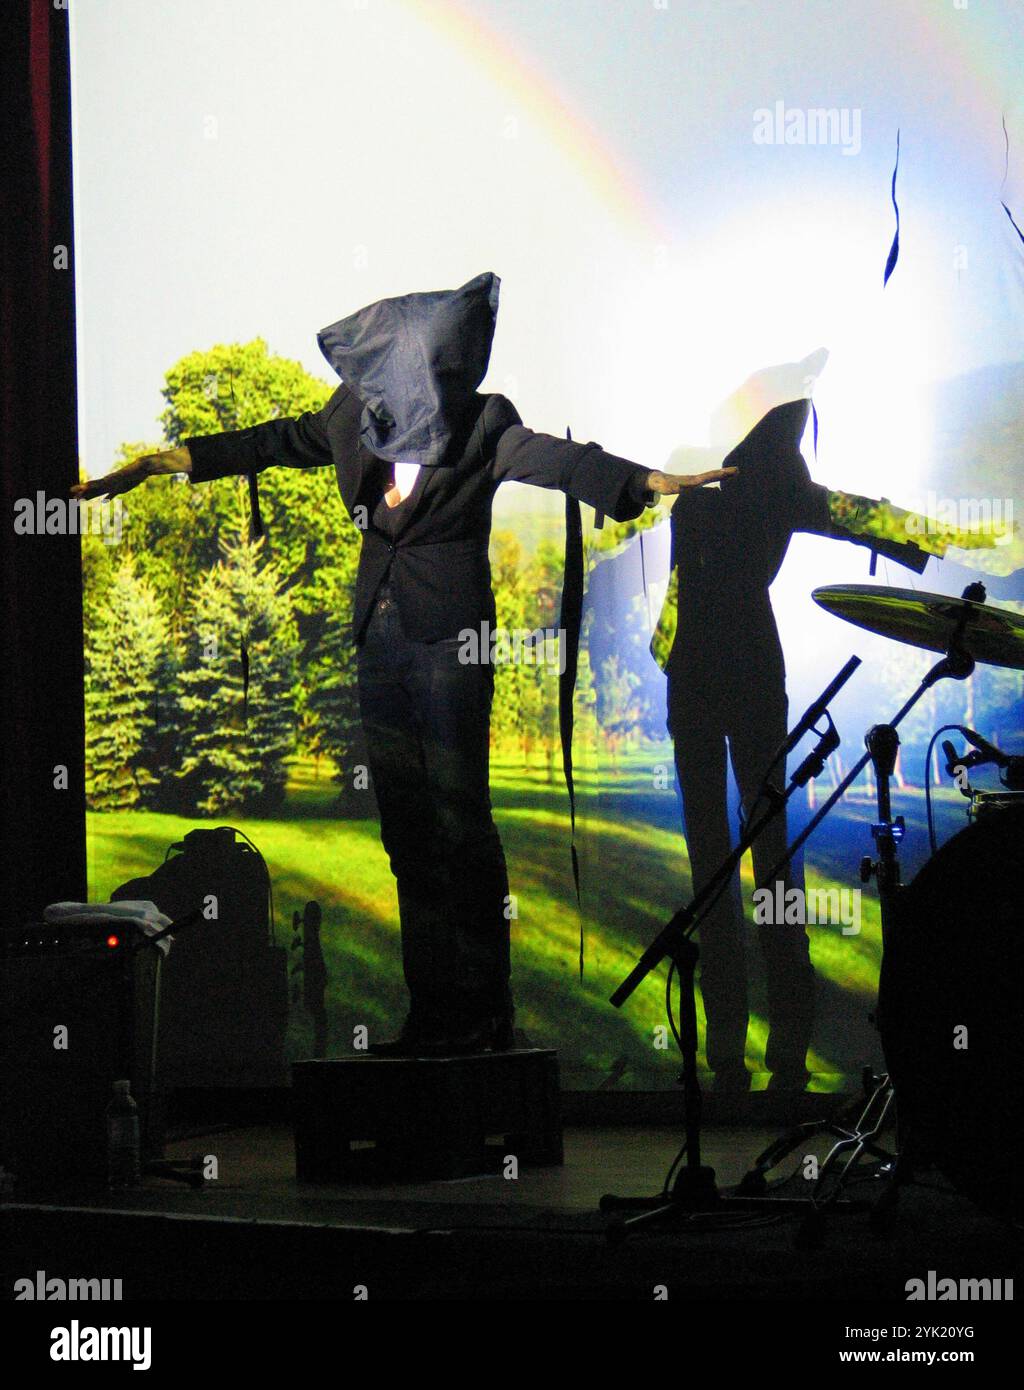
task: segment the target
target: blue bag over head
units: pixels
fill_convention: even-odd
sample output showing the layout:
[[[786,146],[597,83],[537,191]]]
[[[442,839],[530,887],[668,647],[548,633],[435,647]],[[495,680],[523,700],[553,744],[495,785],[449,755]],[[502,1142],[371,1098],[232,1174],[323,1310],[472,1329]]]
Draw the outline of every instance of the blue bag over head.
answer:
[[[390,462],[411,462],[429,467],[441,464],[461,415],[486,373],[496,321],[500,281],[493,272],[484,272],[456,290],[417,293],[376,301],[317,333],[319,346],[333,369],[364,403],[360,433],[363,444],[375,455]]]

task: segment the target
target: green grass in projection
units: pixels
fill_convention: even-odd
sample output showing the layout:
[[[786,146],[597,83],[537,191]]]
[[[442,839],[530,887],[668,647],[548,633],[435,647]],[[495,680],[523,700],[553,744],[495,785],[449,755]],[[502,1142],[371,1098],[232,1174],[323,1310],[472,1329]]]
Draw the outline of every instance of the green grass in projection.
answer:
[[[518,915],[512,925],[518,1021],[537,1043],[558,1045],[569,1076],[596,1083],[613,1071],[626,1086],[670,1086],[678,1070],[675,1053],[655,1048],[656,1031],[664,1022],[664,967],[647,981],[620,1012],[610,1008],[608,996],[634,963],[637,954],[690,891],[685,845],[675,826],[673,793],[652,800],[649,788],[650,752],[621,756],[613,773],[581,772],[579,801],[586,968],[582,984],[577,971],[579,921],[569,866],[567,802],[563,785],[547,768],[524,769],[519,762],[495,759],[492,778],[495,815],[506,847]],[[323,945],[330,978],[329,1009],[333,1052],[347,1051],[354,1025],[365,1022],[374,1034],[399,1022],[404,1010],[394,885],[374,819],[339,819],[331,813],[337,789],[323,760],[317,776],[312,760],[296,760],[291,766],[286,803],[279,818],[224,817],[251,836],[269,862],[274,882],[279,941],[289,943],[292,913],[314,897],[324,909]],[[836,927],[811,928],[812,952],[828,1008],[821,1018],[811,1063],[818,1087],[832,1087],[859,1059],[844,1052],[842,1032],[869,1009],[879,968],[877,906],[865,897],[861,934],[844,937]],[[130,877],[152,871],[170,845],[197,822],[192,819],[140,810],[89,815],[90,895],[99,900]],[[763,997],[752,971],[753,1010],[748,1045],[749,1064],[760,1071],[765,1041]],[[288,1044],[292,1058],[309,1051],[312,1025],[299,1004],[294,1004]],[[809,866],[809,886],[839,886]]]

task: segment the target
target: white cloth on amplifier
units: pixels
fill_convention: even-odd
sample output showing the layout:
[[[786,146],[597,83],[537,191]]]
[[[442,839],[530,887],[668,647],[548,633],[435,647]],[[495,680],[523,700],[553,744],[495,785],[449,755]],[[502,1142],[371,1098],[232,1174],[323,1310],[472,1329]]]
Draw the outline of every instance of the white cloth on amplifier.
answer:
[[[153,936],[171,924],[172,919],[161,912],[153,901],[147,900],[122,900],[108,903],[88,903],[60,902],[49,905],[44,909],[43,920],[49,923],[85,924],[98,919],[116,921],[119,925],[130,924],[148,936]],[[156,944],[166,957],[174,936],[168,936]]]

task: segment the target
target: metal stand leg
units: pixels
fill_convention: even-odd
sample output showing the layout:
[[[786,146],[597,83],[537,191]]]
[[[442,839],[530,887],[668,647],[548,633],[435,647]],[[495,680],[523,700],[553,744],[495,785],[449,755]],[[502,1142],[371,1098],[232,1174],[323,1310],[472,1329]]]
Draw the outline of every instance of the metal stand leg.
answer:
[[[896,1164],[896,1155],[880,1144],[879,1138],[891,1114],[893,1102],[893,1092],[888,1076],[865,1073],[865,1098],[850,1126],[837,1121],[808,1122],[795,1127],[763,1151],[737,1188],[737,1197],[770,1198],[769,1173],[790,1155],[806,1146],[817,1135],[827,1135],[837,1140],[819,1168],[807,1197],[800,1199],[806,1206],[806,1214],[798,1239],[798,1243],[815,1244],[820,1237],[825,1208],[863,1209],[867,1204],[847,1197],[846,1188],[857,1164],[867,1155],[883,1164]]]

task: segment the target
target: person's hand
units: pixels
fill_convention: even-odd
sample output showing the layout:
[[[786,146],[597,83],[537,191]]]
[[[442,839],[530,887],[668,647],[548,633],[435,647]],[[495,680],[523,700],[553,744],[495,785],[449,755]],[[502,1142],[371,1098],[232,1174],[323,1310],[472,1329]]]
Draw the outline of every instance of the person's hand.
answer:
[[[686,489],[701,487],[731,477],[739,471],[737,467],[726,467],[689,475],[680,475],[668,474],[658,471],[653,471],[648,475],[647,485],[650,491],[662,495],[674,495]]]
[[[89,500],[103,496],[112,497],[131,490],[150,477],[165,474],[191,472],[191,458],[186,445],[178,448],[140,456],[126,463],[108,475],[72,486],[69,491],[71,496],[82,500]]]

